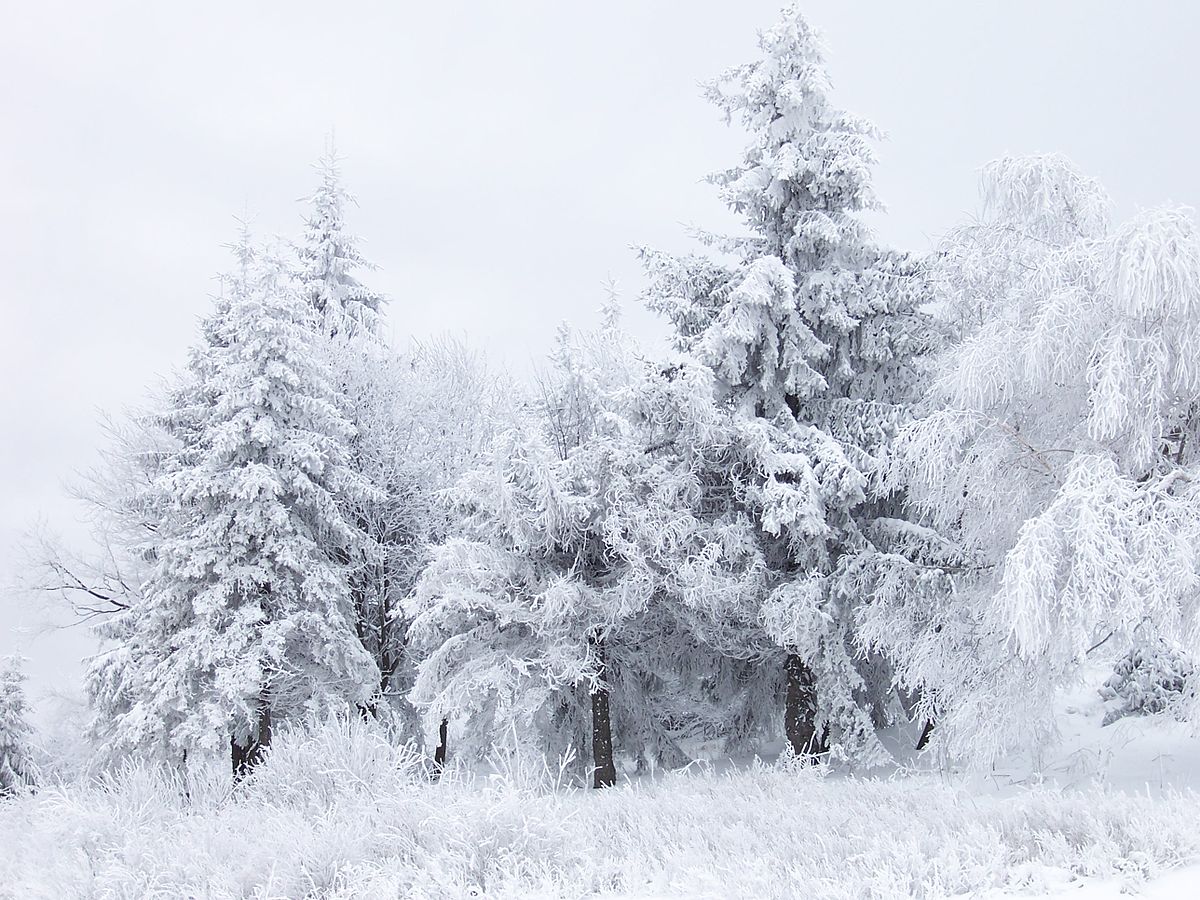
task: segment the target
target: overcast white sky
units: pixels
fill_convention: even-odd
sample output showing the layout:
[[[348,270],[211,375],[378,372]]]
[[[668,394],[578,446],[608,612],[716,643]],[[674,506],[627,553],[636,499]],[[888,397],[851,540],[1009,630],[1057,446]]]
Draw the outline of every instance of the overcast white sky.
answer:
[[[349,186],[361,198],[351,222],[380,268],[375,284],[390,295],[395,340],[445,331],[465,333],[493,358],[520,372],[543,353],[559,320],[586,321],[602,300],[601,283],[612,274],[632,301],[641,282],[631,243],[687,248],[682,224],[720,226],[728,220],[702,175],[732,163],[743,139],[700,99],[697,82],[754,55],[755,30],[775,21],[778,0],[610,0],[601,4],[554,2],[234,3],[4,2],[0,6],[0,168],[6,176],[0,231],[0,583],[7,583],[19,561],[11,546],[38,516],[68,535],[82,530],[62,484],[96,460],[98,411],[138,403],[147,385],[183,361],[234,231],[233,216],[249,207],[261,232],[295,232],[325,133],[335,127]],[[1200,168],[1197,164],[1200,5],[1184,0],[1132,4],[1091,0],[893,3],[808,0],[801,7],[827,37],[837,99],[887,131],[877,185],[891,212],[878,223],[886,239],[919,251],[974,208],[977,167],[1000,154],[1062,150],[1106,184],[1123,214],[1164,201],[1200,203]],[[74,683],[87,642],[81,634],[33,638],[25,631],[37,618],[29,604],[6,589],[0,597],[0,653],[20,647],[39,686]],[[633,322],[649,338],[656,325],[644,314]]]

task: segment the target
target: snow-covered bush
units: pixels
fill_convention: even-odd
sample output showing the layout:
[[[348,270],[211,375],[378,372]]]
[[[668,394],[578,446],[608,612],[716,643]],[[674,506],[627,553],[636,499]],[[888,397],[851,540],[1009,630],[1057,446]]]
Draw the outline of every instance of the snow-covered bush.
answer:
[[[385,724],[355,713],[328,716],[324,720],[293,723],[280,728],[274,737],[269,753],[270,765],[257,767],[239,788],[264,801],[284,803],[297,809],[308,807],[315,816],[339,804],[365,801],[381,786],[410,783],[415,790],[428,779],[428,761],[416,745],[389,730]]]
[[[1100,688],[1100,696],[1114,705],[1106,712],[1103,724],[1107,725],[1125,716],[1157,714],[1179,706],[1179,702],[1195,692],[1195,668],[1192,655],[1162,639],[1134,644],[1115,664],[1113,673]]]

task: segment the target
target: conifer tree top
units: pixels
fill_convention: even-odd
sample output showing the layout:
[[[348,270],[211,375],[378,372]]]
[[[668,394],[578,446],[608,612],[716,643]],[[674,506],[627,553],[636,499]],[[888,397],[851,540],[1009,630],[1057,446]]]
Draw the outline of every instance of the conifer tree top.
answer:
[[[871,183],[871,169],[876,161],[870,142],[877,130],[867,121],[844,112],[831,103],[820,38],[793,6],[785,10],[781,22],[760,34],[761,59],[729,69],[706,86],[706,96],[722,109],[729,120],[737,118],[753,138],[739,166],[712,177],[730,208],[742,215],[756,236],[745,249],[755,255],[776,255],[792,269],[811,268],[840,246],[865,240],[866,232],[845,214],[878,207]]]
[[[359,239],[345,229],[345,208],[357,201],[342,185],[341,166],[342,159],[331,145],[315,165],[320,180],[316,191],[305,200],[311,209],[305,221],[304,236],[298,249],[305,295],[321,317],[330,333],[357,328],[376,329],[384,296],[361,284],[358,273],[376,269],[358,249]]]

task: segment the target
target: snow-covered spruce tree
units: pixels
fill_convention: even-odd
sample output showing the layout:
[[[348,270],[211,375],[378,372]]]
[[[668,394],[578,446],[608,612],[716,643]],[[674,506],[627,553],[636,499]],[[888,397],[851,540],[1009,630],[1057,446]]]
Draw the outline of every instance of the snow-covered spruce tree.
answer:
[[[320,185],[307,201],[310,209],[298,250],[303,295],[316,311],[324,328],[332,334],[363,328],[375,332],[384,297],[360,283],[358,273],[376,268],[359,252],[358,239],[345,228],[345,208],[356,201],[342,185],[340,166],[341,159],[332,147],[318,161],[316,168],[320,178]]]
[[[218,332],[234,298],[248,295],[257,258],[248,223],[241,220],[238,240],[227,246],[236,260],[236,269],[224,277],[211,315],[201,321],[201,339],[188,367],[174,374],[155,401],[112,428],[112,443],[80,496],[93,513],[95,538],[108,551],[99,564],[83,563],[48,544],[45,586],[66,596],[76,610],[95,622],[95,631],[103,647],[88,663],[84,683],[93,715],[89,731],[106,762],[130,753],[144,753],[175,764],[186,760],[187,748],[172,748],[168,737],[178,721],[126,720],[137,704],[147,704],[147,675],[161,650],[168,646],[167,631],[184,620],[182,615],[165,624],[152,617],[145,593],[160,558],[159,551],[169,524],[178,522],[171,477],[197,462],[202,417],[215,400],[203,383],[214,375],[211,366],[206,366],[203,350],[227,346]]]
[[[36,773],[29,745],[31,729],[26,718],[26,701],[24,689],[25,676],[17,657],[8,657],[0,661],[0,797],[34,786],[36,782]]]
[[[937,719],[941,752],[986,763],[1012,748],[1040,751],[1054,737],[1053,695],[1074,677],[1091,648],[1121,654],[1135,640],[1162,637],[1194,650],[1200,637],[1197,603],[1200,496],[1198,438],[1200,391],[1200,235],[1191,212],[1167,208],[1149,211],[1114,230],[1109,224],[1110,202],[1100,186],[1058,155],[999,160],[983,170],[985,206],[980,220],[948,235],[934,271],[938,299],[959,330],[960,339],[941,360],[924,415],[901,430],[889,476],[959,559],[955,569],[916,583],[899,580],[881,593],[865,626],[873,639],[893,649],[906,681],[920,689],[925,715]],[[943,589],[925,589],[952,574],[953,601]]]
[[[154,566],[135,605],[102,629],[118,646],[97,658],[89,674],[89,686],[110,748],[145,753],[177,761],[190,751],[231,750],[235,774],[253,764],[270,738],[273,723],[364,702],[378,684],[378,672],[356,636],[343,549],[357,538],[338,510],[338,495],[371,490],[346,466],[352,429],[336,408],[328,374],[312,346],[311,312],[288,263],[275,251],[254,255],[244,242],[239,270],[203,327],[204,338],[189,362],[190,378],[174,396],[163,426],[179,441],[178,461],[157,484],[169,503],[157,536]]]
[[[779,24],[759,36],[763,59],[730,70],[708,86],[708,97],[749,132],[751,141],[740,164],[713,177],[724,200],[749,226],[746,237],[701,236],[720,256],[675,257],[643,250],[651,282],[645,300],[674,323],[678,347],[712,369],[724,404],[743,421],[748,438],[783,441],[775,451],[782,459],[803,451],[810,472],[843,471],[842,481],[799,517],[784,504],[796,500],[782,471],[766,469],[748,484],[734,471],[724,475],[730,489],[762,491],[758,512],[764,558],[771,569],[767,594],[755,599],[761,620],[786,653],[785,733],[798,756],[824,749],[831,737],[843,754],[866,762],[883,756],[873,729],[894,714],[888,668],[878,656],[863,652],[855,638],[855,619],[881,574],[893,565],[894,502],[873,500],[878,457],[912,397],[937,332],[920,308],[926,297],[916,261],[878,245],[861,214],[878,206],[871,185],[873,127],[832,105],[819,40],[793,6]]]
[[[331,145],[315,166],[321,184],[306,201],[309,210],[297,252],[301,290],[315,313],[311,321],[317,332],[314,344],[330,368],[338,408],[355,428],[347,464],[375,490],[339,498],[341,515],[354,524],[357,541],[342,549],[342,559],[349,569],[357,635],[380,669],[380,688],[369,704],[377,714],[393,707],[382,698],[392,692],[403,654],[402,624],[392,616],[398,591],[401,597],[412,582],[396,578],[396,563],[412,569],[414,562],[404,557],[415,554],[405,494],[412,487],[398,480],[390,431],[403,425],[395,419],[398,364],[396,353],[380,336],[382,296],[362,285],[358,273],[375,269],[358,248],[358,239],[345,228],[345,209],[355,201],[342,184],[340,159]],[[397,709],[403,720],[408,709],[402,702]]]

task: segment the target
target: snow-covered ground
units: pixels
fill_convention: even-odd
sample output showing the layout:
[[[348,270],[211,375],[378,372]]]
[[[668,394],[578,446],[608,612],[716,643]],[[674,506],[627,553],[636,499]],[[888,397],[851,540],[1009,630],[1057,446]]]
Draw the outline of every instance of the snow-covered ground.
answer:
[[[1132,888],[1126,883],[1118,881],[1093,881],[1068,885],[1061,890],[1045,893],[1046,898],[1076,898],[1080,900],[1125,900],[1135,893],[1144,900],[1191,900],[1200,894],[1200,865],[1189,865],[1171,871],[1143,885]]]
[[[714,898],[1024,896],[1097,900],[1134,893],[1151,898],[1200,897],[1200,741],[1160,716],[1099,728],[1102,709],[1090,684],[1064,699],[1064,743],[1035,778],[1019,764],[985,777],[916,770],[866,778],[816,771],[785,771],[775,764],[697,766],[686,772],[632,780],[602,792],[574,789],[546,770],[502,762],[495,774],[430,783],[418,759],[357,721],[284,737],[254,778],[234,794],[220,771],[182,786],[138,767],[96,781],[66,783],[0,806],[0,897],[158,896],[355,897],[534,897]]]

